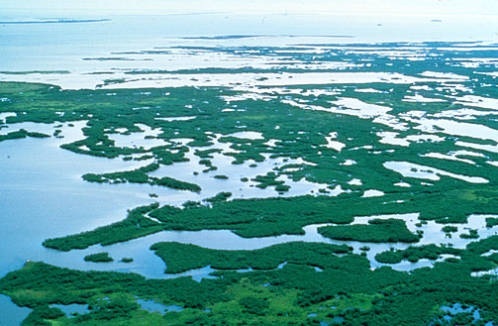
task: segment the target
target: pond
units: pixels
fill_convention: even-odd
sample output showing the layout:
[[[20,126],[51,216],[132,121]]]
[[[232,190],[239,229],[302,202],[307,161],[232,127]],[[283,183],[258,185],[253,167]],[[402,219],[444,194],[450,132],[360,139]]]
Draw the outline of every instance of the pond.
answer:
[[[87,313],[90,311],[88,305],[84,304],[69,304],[65,305],[61,304],[53,304],[49,306],[55,308],[59,309],[66,314],[66,316],[70,318],[75,316],[78,315],[82,315]]]
[[[137,299],[137,303],[141,306],[141,308],[150,312],[156,312],[162,314],[166,313],[167,312],[179,312],[183,310],[183,307],[176,305],[168,305],[162,304],[152,300],[148,300],[140,299],[141,298]]]

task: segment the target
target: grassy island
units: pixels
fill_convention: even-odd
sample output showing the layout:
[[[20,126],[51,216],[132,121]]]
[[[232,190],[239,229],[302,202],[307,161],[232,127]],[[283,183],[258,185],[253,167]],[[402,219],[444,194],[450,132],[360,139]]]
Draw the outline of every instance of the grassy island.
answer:
[[[326,237],[339,240],[367,242],[405,242],[409,243],[418,241],[420,237],[411,232],[407,229],[404,221],[395,219],[388,219],[386,220],[376,219],[368,221],[368,225],[329,226],[319,228],[318,231]]]
[[[102,252],[102,253],[91,254],[84,257],[84,260],[88,262],[103,263],[112,262],[113,260],[113,258],[109,256],[110,255],[106,252]]]

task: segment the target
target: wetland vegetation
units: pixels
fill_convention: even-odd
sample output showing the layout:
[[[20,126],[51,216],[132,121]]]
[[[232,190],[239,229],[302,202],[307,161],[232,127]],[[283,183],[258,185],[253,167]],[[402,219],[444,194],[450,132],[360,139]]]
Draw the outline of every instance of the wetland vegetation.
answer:
[[[165,260],[169,270],[177,272],[207,264],[221,268],[214,273],[214,277],[197,282],[188,277],[181,277],[168,280],[148,280],[138,275],[107,272],[83,272],[60,268],[40,263],[27,263],[23,269],[11,273],[0,281],[0,288],[13,299],[16,304],[34,309],[26,321],[28,325],[51,322],[92,324],[112,321],[113,324],[142,322],[168,325],[235,323],[242,319],[250,323],[275,324],[286,324],[294,322],[311,325],[324,321],[330,322],[339,317],[347,324],[367,323],[382,324],[428,324],[442,315],[440,307],[459,302],[479,308],[482,324],[497,319],[496,301],[488,299],[498,295],[493,276],[472,277],[470,272],[488,269],[495,264],[479,255],[482,250],[497,248],[495,240],[493,246],[489,243],[479,243],[459,259],[436,263],[433,268],[422,268],[409,273],[394,271],[387,267],[371,270],[367,258],[349,253],[348,249],[325,244],[291,243],[252,252],[218,251],[174,243],[157,244],[154,248]],[[165,304],[172,304],[184,307],[181,311],[162,314],[146,312],[136,304],[135,297],[153,300]],[[88,304],[90,312],[70,318],[53,309],[46,310],[50,304],[73,304]],[[237,269],[251,267],[255,268],[243,271]]]
[[[383,243],[388,242],[405,242],[409,243],[418,241],[419,237],[415,234],[411,233],[406,227],[405,222],[401,220],[393,219],[384,220],[378,219],[373,219],[368,222],[368,225],[329,226],[319,228],[318,231],[326,237],[338,240],[368,242],[379,242]]]
[[[141,262],[135,252],[112,255],[106,251],[114,245],[169,230],[174,236],[141,249],[153,251],[164,263],[165,279],[148,279],[139,274],[70,269],[32,261],[0,279],[0,293],[10,296],[15,304],[33,309],[23,324],[32,325],[110,324],[165,325],[234,325],[242,320],[248,324],[432,325],[468,321],[477,324],[497,324],[498,310],[496,278],[498,239],[498,185],[498,141],[494,65],[483,59],[496,54],[497,49],[449,43],[405,44],[374,44],[326,45],[321,53],[314,46],[296,47],[192,47],[187,50],[232,55],[253,54],[272,59],[288,56],[304,64],[340,62],[352,64],[346,71],[322,68],[331,73],[390,73],[398,75],[361,83],[351,81],[315,84],[305,80],[302,84],[246,86],[242,83],[233,85],[106,89],[111,83],[96,89],[68,90],[54,85],[13,82],[0,82],[0,141],[13,142],[29,137],[52,137],[27,127],[39,124],[83,123],[81,138],[62,143],[60,151],[130,163],[128,168],[117,171],[87,171],[77,181],[97,183],[99,187],[143,186],[145,197],[156,202],[129,209],[123,220],[75,234],[53,236],[42,243],[46,248],[65,252],[88,249],[81,257],[83,261],[116,264],[124,268]],[[214,249],[181,242],[186,231],[226,230],[247,241],[284,236],[309,236],[307,242],[296,240],[256,249]],[[157,71],[126,71],[124,75],[199,74],[261,74],[258,82],[265,83],[272,78],[264,68],[208,68],[199,70]],[[183,308],[175,311],[153,312],[142,308],[136,298]],[[68,316],[54,305],[87,304],[88,312]],[[457,304],[474,307],[448,319],[444,308]],[[303,68],[282,69],[280,77],[299,76]],[[151,187],[168,187],[171,193],[159,196]],[[169,196],[179,193],[186,199],[174,205]],[[202,274],[199,280],[185,274],[193,270]],[[85,60],[129,61],[122,57],[111,60],[104,57]],[[461,64],[483,58],[480,65]],[[471,319],[472,311],[479,311],[479,320]],[[419,267],[417,263],[429,261],[429,267]],[[126,86],[126,79],[113,81]],[[53,131],[56,137],[64,137],[62,132]],[[412,60],[422,54],[425,60]]]
[[[106,252],[100,252],[102,253],[97,253],[88,255],[84,257],[84,260],[89,262],[102,263],[112,262],[113,260],[113,258],[109,256],[110,255]]]
[[[198,185],[178,180],[167,176],[159,178],[147,176],[147,173],[155,171],[159,168],[159,164],[153,164],[155,163],[130,171],[117,172],[102,174],[94,174],[90,173],[82,176],[85,181],[91,182],[115,184],[124,183],[134,183],[164,186],[170,188],[180,190],[187,190],[200,193],[201,189]]]

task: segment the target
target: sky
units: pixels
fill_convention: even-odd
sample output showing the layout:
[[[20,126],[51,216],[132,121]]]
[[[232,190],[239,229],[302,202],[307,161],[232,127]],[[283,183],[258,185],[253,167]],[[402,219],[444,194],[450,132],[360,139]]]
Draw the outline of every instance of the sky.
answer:
[[[101,15],[146,15],[169,14],[202,13],[230,13],[259,14],[287,14],[292,15],[299,14],[381,16],[459,16],[463,17],[480,16],[498,16],[498,0],[492,0],[360,0],[252,0],[248,1],[232,0],[138,0],[87,0],[83,1],[51,0],[0,0],[0,15],[4,16],[22,14],[34,17],[42,16]]]

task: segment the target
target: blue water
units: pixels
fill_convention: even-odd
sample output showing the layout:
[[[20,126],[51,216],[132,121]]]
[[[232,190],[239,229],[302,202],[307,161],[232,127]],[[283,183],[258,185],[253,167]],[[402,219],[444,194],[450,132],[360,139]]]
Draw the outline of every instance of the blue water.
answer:
[[[9,297],[0,294],[0,326],[13,326],[20,325],[23,320],[29,315],[31,309],[19,307],[13,303]]]
[[[345,35],[351,38],[339,38],[335,41],[342,42],[441,41],[497,41],[498,19],[468,17],[464,20],[456,17],[446,17],[440,22],[434,22],[426,17],[389,17],[314,15],[280,15],[206,14],[186,15],[140,16],[105,16],[109,21],[85,23],[17,24],[0,25],[0,70],[58,70],[64,68],[71,70],[71,65],[66,66],[65,62],[76,64],[84,57],[92,55],[106,55],[111,51],[123,51],[133,49],[144,49],[160,46],[169,38],[188,36],[238,35],[295,35],[306,36],[315,35],[324,36]],[[5,17],[0,15],[0,20],[15,20],[17,17]],[[25,20],[25,16],[20,16],[17,20]]]
[[[69,319],[77,314],[81,315],[89,312],[89,306],[85,304],[70,304],[66,305],[58,304],[53,304],[49,307],[57,308],[64,312]]]
[[[123,219],[126,215],[126,210],[151,201],[145,195],[130,188],[105,187],[84,182],[80,176],[87,171],[98,170],[103,171],[127,165],[123,162],[79,155],[76,161],[76,154],[63,150],[54,145],[54,139],[23,139],[25,140],[0,142],[0,208],[0,227],[2,240],[0,244],[0,277],[9,271],[20,268],[26,260],[45,260],[57,254],[54,250],[45,249],[40,245],[45,239],[87,230]]]
[[[183,307],[176,305],[166,305],[159,303],[156,302],[152,300],[137,299],[137,303],[139,304],[142,309],[151,312],[156,312],[162,314],[166,313],[167,312],[179,312],[183,310]]]

